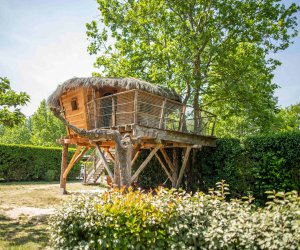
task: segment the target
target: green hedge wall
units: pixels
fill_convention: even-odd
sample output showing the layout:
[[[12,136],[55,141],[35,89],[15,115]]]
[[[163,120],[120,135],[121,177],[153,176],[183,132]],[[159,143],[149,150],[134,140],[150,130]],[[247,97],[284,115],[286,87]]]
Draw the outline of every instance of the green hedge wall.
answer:
[[[59,180],[60,176],[61,152],[61,148],[40,147],[24,145],[12,145],[0,144],[0,180],[9,181],[38,181],[42,180],[47,181],[55,181]],[[80,167],[78,163],[70,172],[68,176],[69,179],[75,179],[75,177],[79,175]],[[74,151],[74,149],[69,149],[69,158],[71,158]]]
[[[285,191],[296,190],[300,193],[300,132],[292,132],[290,133],[283,133],[265,136],[261,136],[249,137],[242,141],[235,139],[218,139],[216,148],[205,147],[194,152],[194,160],[190,162],[183,180],[182,187],[190,191],[195,191],[199,190],[207,192],[209,188],[213,187],[215,183],[223,179],[230,185],[231,198],[238,198],[251,193],[260,203],[265,202],[265,191],[270,190]],[[163,183],[167,178],[159,164],[155,159],[146,168],[142,173],[138,183],[143,187],[149,188]],[[168,181],[166,186],[170,186]],[[144,158],[148,155],[145,153]],[[139,161],[141,163],[142,157]]]

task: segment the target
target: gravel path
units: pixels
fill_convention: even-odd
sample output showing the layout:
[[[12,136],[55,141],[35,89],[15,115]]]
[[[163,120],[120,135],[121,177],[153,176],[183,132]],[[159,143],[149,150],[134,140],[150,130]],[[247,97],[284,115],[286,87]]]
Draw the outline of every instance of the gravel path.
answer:
[[[55,210],[54,208],[40,208],[23,206],[15,207],[13,208],[6,205],[1,205],[0,209],[0,213],[12,219],[17,219],[22,215],[24,215],[29,218],[38,217],[44,217],[48,215],[53,214]]]

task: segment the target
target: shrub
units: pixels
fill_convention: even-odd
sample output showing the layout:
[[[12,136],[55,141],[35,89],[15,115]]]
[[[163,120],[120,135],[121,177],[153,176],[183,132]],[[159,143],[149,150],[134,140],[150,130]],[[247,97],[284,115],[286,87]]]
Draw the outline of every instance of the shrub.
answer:
[[[23,145],[12,145],[0,144],[0,179],[7,181],[28,181],[43,180],[48,181],[59,180],[60,175],[61,153],[61,148],[39,147]],[[68,177],[72,179],[79,175],[80,167],[78,163],[71,171]],[[71,158],[72,154],[75,150],[71,149],[70,150],[69,158]]]
[[[251,197],[244,201],[238,200],[226,201],[227,187],[222,181],[216,190],[210,190],[208,194],[201,193],[189,194],[182,191],[168,190],[161,188],[157,189],[155,195],[130,190],[122,195],[122,191],[114,190],[107,191],[98,197],[77,197],[65,204],[50,219],[51,241],[54,249],[297,249],[300,243],[300,199],[297,192],[283,193],[269,192],[269,198],[273,199],[263,208],[258,208],[251,204]]]
[[[290,132],[271,135],[249,137],[241,141],[238,139],[218,139],[216,148],[204,147],[199,150],[193,149],[194,160],[188,164],[186,172],[183,179],[182,186],[185,190],[195,192],[200,190],[206,192],[220,179],[225,179],[231,187],[231,198],[240,198],[245,195],[252,194],[256,197],[256,203],[263,205],[266,201],[265,191],[270,190],[288,191],[295,190],[300,191],[300,132]],[[151,187],[155,187],[164,183],[167,178],[162,168],[154,157],[139,178],[139,185],[146,188]],[[142,154],[137,162],[140,163],[146,158],[148,154]],[[171,160],[173,156],[169,151]],[[171,182],[167,182],[168,187]]]

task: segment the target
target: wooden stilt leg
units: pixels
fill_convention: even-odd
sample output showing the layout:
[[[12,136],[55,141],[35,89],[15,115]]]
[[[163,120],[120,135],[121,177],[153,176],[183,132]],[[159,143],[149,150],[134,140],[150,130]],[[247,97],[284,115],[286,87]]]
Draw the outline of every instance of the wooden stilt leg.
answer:
[[[63,144],[62,147],[62,154],[61,169],[60,182],[60,186],[61,194],[67,194],[66,187],[66,178],[63,177],[63,175],[66,169],[67,169],[68,159],[68,144]]]
[[[132,184],[130,183],[132,171],[132,167],[133,155],[133,147],[131,146],[129,146],[127,150],[127,171],[128,185]]]
[[[180,170],[180,171],[176,185],[176,188],[178,188],[181,182],[184,172],[186,168],[190,153],[191,149],[191,147],[187,147],[184,158],[181,169]]]
[[[119,158],[117,154],[115,154],[114,172],[114,178],[113,182],[116,186],[120,188],[122,184],[121,185],[120,169]]]
[[[175,188],[177,183],[178,177],[179,162],[177,161],[179,161],[178,148],[173,148],[173,163],[174,171],[172,173],[172,187]]]

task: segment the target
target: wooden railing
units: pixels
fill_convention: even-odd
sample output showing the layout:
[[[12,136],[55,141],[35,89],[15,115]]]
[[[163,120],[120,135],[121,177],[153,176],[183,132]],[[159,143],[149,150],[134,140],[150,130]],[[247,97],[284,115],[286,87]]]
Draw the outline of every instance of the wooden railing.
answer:
[[[138,90],[131,90],[95,99],[87,103],[88,116],[89,118],[90,129],[99,128],[108,128],[132,124],[137,124],[143,126],[160,129],[176,131],[195,134],[208,135],[214,135],[214,128],[216,120],[216,116],[209,112],[200,110],[197,116],[195,116],[193,108],[176,101],[171,100],[157,95]]]

